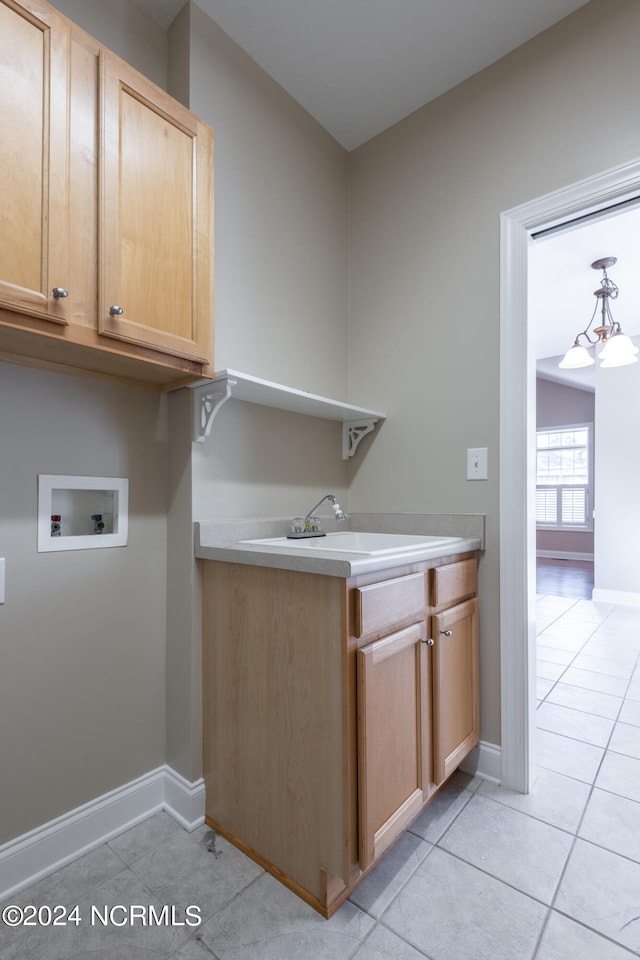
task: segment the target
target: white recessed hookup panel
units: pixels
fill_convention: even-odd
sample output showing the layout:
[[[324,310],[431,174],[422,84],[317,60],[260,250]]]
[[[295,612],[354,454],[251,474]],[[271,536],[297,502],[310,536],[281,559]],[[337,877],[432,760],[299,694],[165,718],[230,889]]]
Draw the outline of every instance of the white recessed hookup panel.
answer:
[[[107,477],[84,477],[60,475],[38,475],[38,552],[48,552],[125,546],[128,538],[128,479]]]

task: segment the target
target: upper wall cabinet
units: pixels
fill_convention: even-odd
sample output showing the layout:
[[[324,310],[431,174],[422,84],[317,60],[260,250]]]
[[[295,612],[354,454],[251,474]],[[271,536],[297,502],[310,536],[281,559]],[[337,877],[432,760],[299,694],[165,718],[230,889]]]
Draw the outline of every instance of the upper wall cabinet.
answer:
[[[35,7],[38,15],[8,0],[4,0],[0,8],[0,304],[10,309],[46,319],[58,324],[67,324],[69,283],[67,142],[68,138],[67,70],[68,56],[68,31],[66,21],[52,9]]]
[[[102,157],[100,187],[101,241],[101,274],[99,312],[99,333],[130,342],[150,346],[170,354],[207,362],[211,356],[208,342],[211,289],[208,248],[212,199],[207,188],[207,173],[212,163],[212,143],[207,126],[112,54],[101,51]]]
[[[109,376],[164,389],[213,375],[213,131],[184,107],[51,8],[44,0],[0,0],[0,325],[0,359]]]

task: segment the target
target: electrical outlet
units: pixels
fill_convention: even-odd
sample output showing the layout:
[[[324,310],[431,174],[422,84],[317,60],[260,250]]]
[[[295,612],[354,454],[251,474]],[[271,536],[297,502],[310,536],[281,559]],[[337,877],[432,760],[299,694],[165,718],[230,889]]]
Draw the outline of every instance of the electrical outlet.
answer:
[[[487,480],[488,476],[488,452],[487,448],[469,448],[467,451],[467,480]]]

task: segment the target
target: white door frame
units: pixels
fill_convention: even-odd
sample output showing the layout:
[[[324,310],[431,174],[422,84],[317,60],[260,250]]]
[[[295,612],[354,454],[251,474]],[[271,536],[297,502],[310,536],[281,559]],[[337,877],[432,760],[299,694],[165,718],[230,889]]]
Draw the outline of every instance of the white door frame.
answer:
[[[609,171],[505,212],[501,214],[500,295],[500,615],[501,653],[501,779],[504,786],[527,793],[536,777],[535,749],[535,547],[533,445],[535,434],[535,365],[534,332],[529,327],[527,315],[527,255],[531,235],[538,231],[563,224],[640,196],[640,165],[639,161]]]

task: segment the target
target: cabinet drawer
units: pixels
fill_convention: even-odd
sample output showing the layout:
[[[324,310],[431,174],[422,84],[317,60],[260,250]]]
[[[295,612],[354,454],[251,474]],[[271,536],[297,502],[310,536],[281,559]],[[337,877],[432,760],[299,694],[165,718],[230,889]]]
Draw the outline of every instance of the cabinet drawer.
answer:
[[[424,614],[426,602],[424,573],[417,573],[369,585],[355,589],[355,613],[354,634],[358,637],[392,626],[412,616]]]
[[[477,563],[474,558],[436,567],[431,569],[431,605],[437,607],[453,603],[466,597],[477,594]]]

